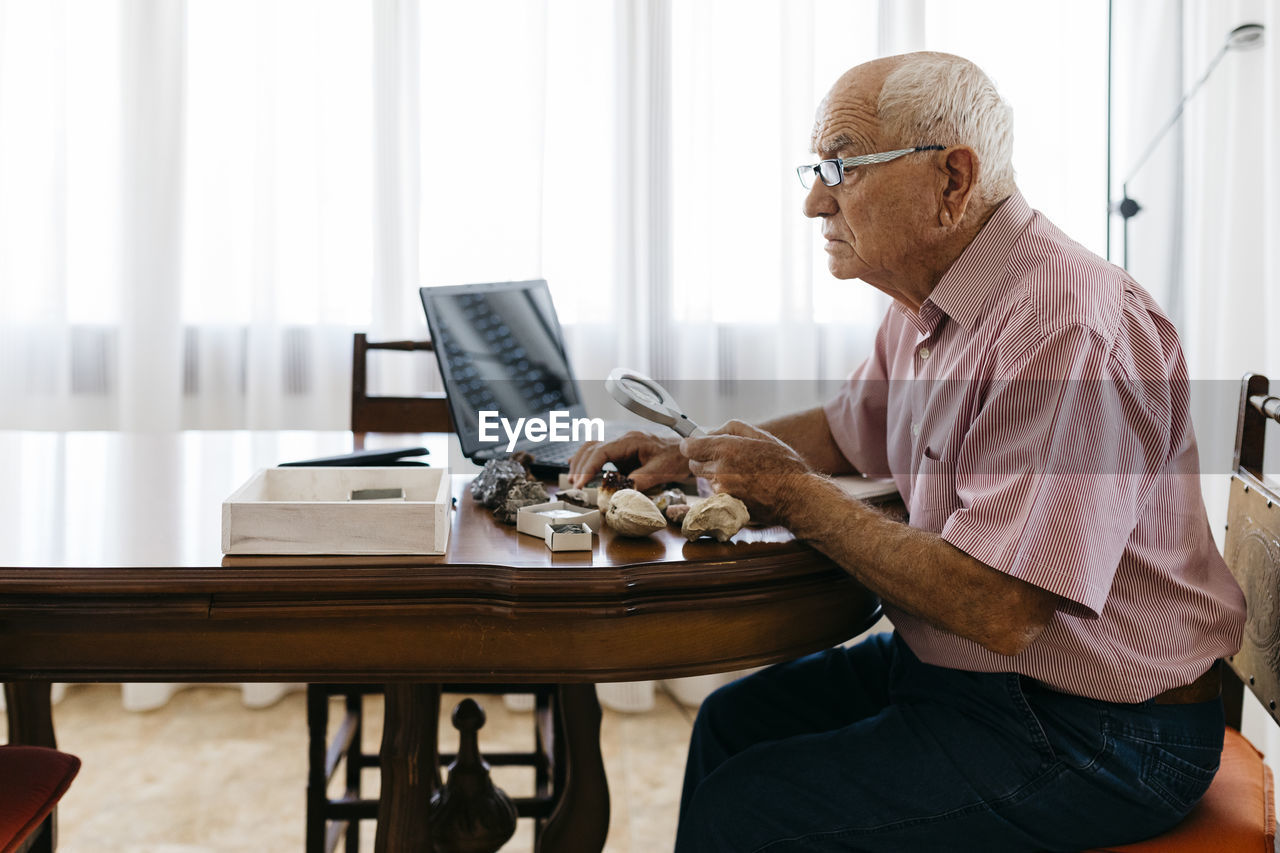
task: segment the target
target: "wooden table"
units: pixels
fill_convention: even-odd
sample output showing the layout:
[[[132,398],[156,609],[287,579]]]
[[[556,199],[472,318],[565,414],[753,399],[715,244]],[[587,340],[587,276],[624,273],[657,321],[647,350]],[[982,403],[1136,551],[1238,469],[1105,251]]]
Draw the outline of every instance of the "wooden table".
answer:
[[[780,528],[743,530],[731,543],[686,542],[673,528],[641,541],[601,535],[593,552],[549,552],[542,541],[495,522],[465,491],[465,478],[455,477],[457,505],[447,554],[436,557],[324,558],[222,557],[219,503],[255,470],[282,461],[350,450],[350,433],[193,432],[160,434],[0,432],[0,468],[7,485],[0,493],[0,680],[6,681],[11,741],[53,745],[49,682],[204,681],[377,682],[389,685],[378,850],[428,849],[428,773],[417,773],[423,731],[434,731],[436,707],[426,708],[432,682],[558,683],[568,734],[569,775],[564,798],[543,833],[540,850],[583,852],[602,848],[608,821],[608,795],[598,743],[599,711],[593,684],[721,672],[784,660],[839,643],[863,628],[875,600],[843,571]],[[447,458],[443,436],[398,443],[427,443],[439,465]]]

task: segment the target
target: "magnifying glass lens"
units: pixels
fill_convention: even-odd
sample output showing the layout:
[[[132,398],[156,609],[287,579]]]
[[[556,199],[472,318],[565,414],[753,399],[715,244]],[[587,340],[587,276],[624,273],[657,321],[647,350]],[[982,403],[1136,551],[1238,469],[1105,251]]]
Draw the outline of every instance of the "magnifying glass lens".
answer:
[[[632,397],[641,402],[652,405],[656,405],[661,404],[662,400],[646,383],[630,377],[621,379],[621,383]]]

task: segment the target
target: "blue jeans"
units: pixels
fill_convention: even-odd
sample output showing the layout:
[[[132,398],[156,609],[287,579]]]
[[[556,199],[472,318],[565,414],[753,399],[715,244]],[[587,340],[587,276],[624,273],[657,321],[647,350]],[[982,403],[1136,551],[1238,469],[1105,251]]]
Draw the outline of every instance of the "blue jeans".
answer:
[[[1175,825],[1205,792],[1217,769],[1223,742],[1223,712],[1220,700],[1184,705],[1116,704],[1054,692],[1018,674],[966,672],[923,664],[897,635],[880,634],[852,648],[837,648],[764,670],[722,688],[707,699],[697,717],[689,750],[676,846],[677,853],[741,853],[797,851],[1072,851],[1150,838]]]

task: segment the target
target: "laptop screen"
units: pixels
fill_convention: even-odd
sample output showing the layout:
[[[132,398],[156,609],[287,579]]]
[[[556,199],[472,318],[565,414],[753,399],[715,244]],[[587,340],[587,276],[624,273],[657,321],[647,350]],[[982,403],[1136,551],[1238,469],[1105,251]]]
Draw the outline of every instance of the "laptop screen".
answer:
[[[554,410],[569,411],[572,417],[585,417],[580,394],[566,357],[562,333],[545,280],[419,288],[462,452],[469,457],[494,447],[492,442],[480,442],[478,423],[481,411],[495,411],[512,422],[518,418],[545,417]]]

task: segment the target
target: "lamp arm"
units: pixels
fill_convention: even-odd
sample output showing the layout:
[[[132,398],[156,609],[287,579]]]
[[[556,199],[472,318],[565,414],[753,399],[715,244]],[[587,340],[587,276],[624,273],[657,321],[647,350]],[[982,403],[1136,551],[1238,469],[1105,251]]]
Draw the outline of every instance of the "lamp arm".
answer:
[[[1224,44],[1212,60],[1199,80],[1183,95],[1169,119],[1148,145],[1144,152],[1121,183],[1126,186],[1136,175],[1141,168],[1154,152],[1156,148],[1162,140],[1177,123],[1187,104],[1190,100],[1207,81],[1230,48],[1230,44]]]

